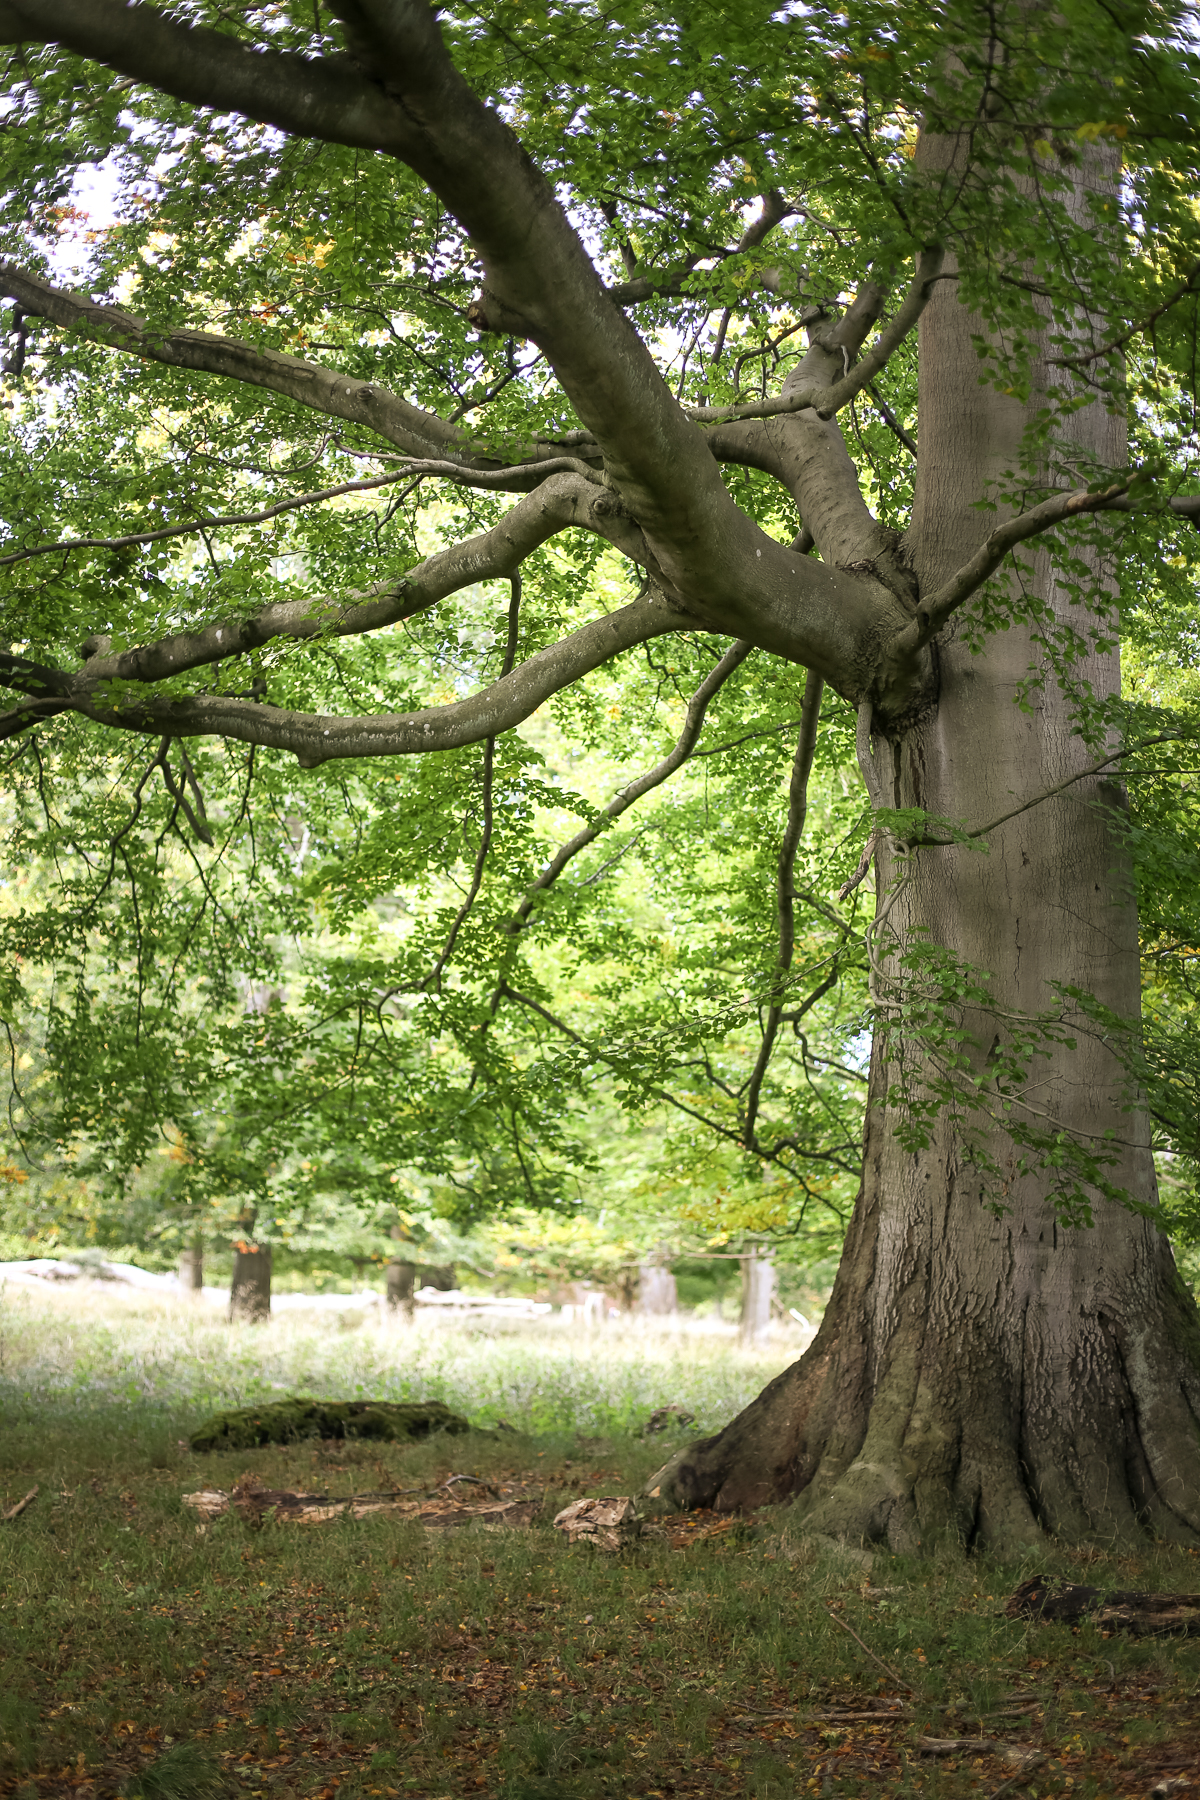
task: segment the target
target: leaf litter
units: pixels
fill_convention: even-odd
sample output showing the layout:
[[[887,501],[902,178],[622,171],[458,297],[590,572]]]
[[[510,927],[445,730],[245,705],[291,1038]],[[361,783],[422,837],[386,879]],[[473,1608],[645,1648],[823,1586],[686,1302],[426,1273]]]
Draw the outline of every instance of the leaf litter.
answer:
[[[398,1447],[370,1492],[310,1494],[286,1482],[300,1450],[293,1445],[269,1476],[244,1468],[204,1493],[224,1500],[197,1544],[195,1520],[168,1471],[60,1488],[39,1566],[54,1575],[54,1546],[67,1518],[91,1518],[114,1573],[102,1597],[79,1590],[72,1609],[42,1608],[54,1626],[24,1634],[17,1691],[30,1715],[0,1711],[0,1794],[19,1800],[217,1800],[452,1800],[481,1793],[502,1800],[686,1800],[741,1791],[768,1800],[814,1795],[1149,1795],[1181,1795],[1200,1765],[1200,1728],[1193,1699],[1200,1667],[1190,1644],[1139,1644],[1086,1619],[1079,1625],[1004,1618],[1004,1593],[970,1591],[981,1571],[964,1560],[954,1573],[895,1562],[892,1580],[873,1586],[852,1561],[781,1540],[778,1525],[711,1514],[667,1515],[605,1557],[549,1528],[552,1518],[621,1485],[622,1467],[501,1468],[496,1447],[473,1468],[432,1469],[426,1481],[406,1479]],[[120,1532],[145,1541],[164,1571],[157,1584],[115,1574]],[[518,1530],[486,1531],[503,1507],[530,1507]],[[312,1506],[322,1532],[279,1530]],[[6,1542],[44,1527],[32,1510]]]

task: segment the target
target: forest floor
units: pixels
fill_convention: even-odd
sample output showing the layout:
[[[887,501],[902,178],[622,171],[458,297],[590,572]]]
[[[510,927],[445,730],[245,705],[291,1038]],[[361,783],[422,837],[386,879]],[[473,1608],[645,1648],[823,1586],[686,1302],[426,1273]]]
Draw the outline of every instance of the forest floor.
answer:
[[[666,1534],[607,1555],[552,1530],[554,1512],[581,1494],[634,1494],[677,1439],[565,1426],[549,1341],[492,1342],[495,1359],[541,1367],[547,1416],[541,1431],[480,1430],[412,1445],[324,1443],[194,1455],[182,1435],[205,1417],[187,1367],[190,1325],[159,1310],[77,1316],[11,1300],[0,1311],[0,1513],[37,1485],[37,1498],[0,1530],[0,1795],[18,1800],[220,1800],[461,1800],[689,1800],[707,1795],[996,1797],[1200,1795],[1200,1640],[1144,1640],[1004,1617],[1006,1596],[1036,1565],[1006,1567],[948,1552],[923,1561],[805,1546],[774,1510],[738,1522],[701,1515],[662,1521]],[[520,1489],[540,1503],[521,1527],[445,1526],[379,1515],[315,1525],[246,1522],[233,1510],[205,1523],[181,1499],[198,1488],[230,1489],[249,1472],[273,1487],[338,1494],[399,1488],[434,1493],[453,1474]],[[1049,1550],[1036,1568],[1101,1587],[1200,1590],[1200,1554],[1151,1548],[1135,1559]],[[703,1407],[718,1376],[693,1353],[691,1376],[668,1344],[659,1352],[660,1402]],[[326,1336],[326,1395],[350,1393],[348,1356],[423,1362],[419,1344],[350,1348],[336,1330]],[[238,1337],[239,1362],[287,1358],[274,1326]],[[641,1406],[655,1365],[654,1345],[640,1345],[625,1383]],[[620,1347],[584,1347],[588,1364],[609,1359],[609,1399],[619,1413]],[[223,1375],[215,1335],[210,1404],[244,1399]],[[168,1399],[173,1332],[187,1404]],[[427,1375],[427,1398],[464,1399]]]

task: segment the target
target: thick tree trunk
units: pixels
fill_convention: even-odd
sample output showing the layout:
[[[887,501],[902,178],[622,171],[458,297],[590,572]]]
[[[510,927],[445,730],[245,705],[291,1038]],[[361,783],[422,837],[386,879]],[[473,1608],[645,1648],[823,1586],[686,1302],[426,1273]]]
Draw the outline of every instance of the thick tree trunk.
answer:
[[[239,1241],[235,1243],[230,1303],[230,1318],[231,1322],[250,1323],[263,1322],[271,1316],[271,1246]]]
[[[805,1528],[910,1549],[946,1536],[1012,1553],[1049,1532],[1072,1541],[1126,1542],[1148,1532],[1193,1543],[1200,1534],[1200,1319],[1155,1222],[1111,1201],[1096,1200],[1092,1227],[1067,1229],[1054,1221],[1052,1169],[1023,1170],[1020,1151],[998,1126],[983,1144],[999,1171],[990,1183],[948,1112],[934,1120],[927,1149],[905,1151],[886,1095],[894,1083],[920,1088],[923,1049],[886,1028],[886,1017],[874,1041],[863,1182],[830,1305],[813,1347],[717,1437],[685,1449],[649,1485],[685,1504],[734,1509],[792,1497]],[[925,939],[991,975],[996,1009],[967,1015],[976,1073],[1011,1040],[1020,1018],[1054,1006],[1053,983],[1080,988],[1127,1018],[1139,1012],[1137,917],[1119,831],[1120,785],[1097,775],[1024,812],[991,834],[987,855],[964,846],[878,856],[879,998],[887,1004],[904,980],[895,949]],[[976,826],[1004,814],[1099,760],[1074,731],[1071,713],[1030,627],[995,633],[973,657],[961,629],[941,646],[938,709],[893,746],[877,738],[871,772],[882,806],[913,807]],[[1015,466],[1024,409],[979,386],[970,319],[945,284],[922,324],[919,479],[909,550],[924,592],[966,558],[984,530],[976,504],[989,478]],[[1157,1198],[1145,1118],[1123,1108],[1122,1070],[1103,1042],[1083,1034],[1033,1062],[1021,1120],[1094,1142],[1114,1133],[1108,1179],[1146,1204]],[[1121,462],[1120,422],[1095,408],[1075,419],[1075,435],[1107,462]],[[1059,619],[1084,626],[1042,555],[1033,586]],[[1091,654],[1077,671],[1101,697],[1120,679],[1114,654]],[[1014,702],[1032,667],[1046,674],[1022,711]]]

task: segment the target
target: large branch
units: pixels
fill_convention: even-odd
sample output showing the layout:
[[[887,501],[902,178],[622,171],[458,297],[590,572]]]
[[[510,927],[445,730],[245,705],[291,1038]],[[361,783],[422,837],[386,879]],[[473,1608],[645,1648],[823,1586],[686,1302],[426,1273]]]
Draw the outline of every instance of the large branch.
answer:
[[[113,681],[157,682],[261,648],[271,641],[355,636],[376,631],[419,614],[454,592],[488,579],[510,578],[530,552],[564,529],[579,527],[603,536],[634,561],[650,566],[643,539],[615,494],[578,475],[554,475],[511,508],[494,527],[432,556],[399,578],[348,600],[306,598],[267,606],[245,620],[228,619],[112,655],[102,652],[89,659],[86,670],[91,685]]]
[[[26,316],[44,318],[87,339],[149,361],[232,379],[272,391],[323,414],[364,426],[416,457],[437,456],[460,462],[479,463],[479,448],[470,435],[378,386],[284,353],[254,346],[237,339],[199,331],[165,329],[139,318],[120,307],[96,303],[81,294],[62,291],[11,262],[0,262],[0,292],[17,301]]]
[[[189,101],[243,114],[303,135],[375,146],[408,162],[464,226],[485,268],[484,306],[504,328],[540,345],[584,425],[596,438],[611,477],[641,525],[670,590],[714,627],[815,665],[842,693],[860,690],[880,636],[893,624],[874,584],[839,578],[815,562],[789,556],[735,506],[702,435],[670,393],[645,344],[609,296],[555,195],[506,124],[473,93],[450,60],[426,0],[347,0],[339,7],[362,78],[347,75],[345,63],[285,56],[171,20],[155,9],[107,0],[0,0],[0,23],[8,36],[53,40]],[[370,386],[342,381],[343,394],[326,393],[330,410],[370,425],[388,409]],[[279,358],[270,381],[303,400],[338,379]],[[197,353],[196,334],[175,334],[179,361]],[[148,354],[151,340],[139,322],[127,336]],[[398,421],[405,433],[429,430],[423,418]],[[205,358],[223,353],[217,339],[202,346]],[[263,379],[264,359],[242,378]]]
[[[169,737],[219,736],[292,752],[303,768],[315,768],[329,760],[416,754],[452,749],[500,735],[521,723],[550,697],[631,646],[694,623],[655,592],[616,612],[590,623],[536,655],[488,688],[459,702],[411,713],[345,717],[292,711],[233,696],[210,694],[183,698],[155,695],[134,698],[123,684],[113,690],[90,662],[77,676],[47,669],[10,655],[0,655],[0,683],[37,696],[51,711],[71,710],[110,728]],[[26,706],[0,716],[0,738],[10,736],[32,723]]]
[[[56,42],[188,102],[243,114],[297,135],[374,148],[400,158],[424,179],[467,231],[485,267],[484,306],[503,330],[531,338],[545,351],[584,422],[625,466],[626,478],[670,515],[689,514],[695,495],[720,493],[718,473],[634,330],[610,298],[548,182],[527,156],[513,132],[468,86],[447,53],[434,13],[425,0],[346,0],[338,7],[354,59],[312,59],[248,46],[228,35],[174,21],[156,8],[113,0],[0,0],[0,37]]]
[[[915,581],[897,553],[895,537],[875,519],[864,497],[859,472],[851,458],[837,419],[809,406],[771,421],[743,421],[716,428],[725,432],[762,432],[775,448],[780,477],[790,489],[805,526],[828,564],[871,570],[910,611],[916,599]],[[782,400],[833,391],[838,375],[845,375],[883,312],[889,293],[889,281],[878,277],[865,282],[841,316],[811,331],[807,352],[783,383]],[[927,284],[913,283],[892,324],[898,333],[905,319],[915,320]],[[885,333],[848,378],[857,381],[881,355]]]
[[[295,54],[245,46],[232,36],[204,27],[185,27],[147,5],[125,5],[122,0],[0,0],[0,43],[56,43],[195,105],[239,113],[297,135],[405,156],[419,136],[402,103],[347,59],[311,60]]]
[[[888,661],[899,662],[919,652],[1002,563],[1007,555],[1018,545],[1071,518],[1098,511],[1122,509],[1121,502],[1127,499],[1128,480],[1097,491],[1082,490],[1053,496],[1041,504],[1002,523],[985,540],[976,553],[930,596],[921,600],[914,620],[895,637],[888,649]]]
[[[839,380],[805,383],[773,399],[747,405],[690,409],[689,416],[701,424],[769,418],[813,408],[821,419],[831,419],[877,376],[916,325],[929,300],[944,259],[944,251],[938,246],[922,251],[914,277],[895,314],[860,361]]]

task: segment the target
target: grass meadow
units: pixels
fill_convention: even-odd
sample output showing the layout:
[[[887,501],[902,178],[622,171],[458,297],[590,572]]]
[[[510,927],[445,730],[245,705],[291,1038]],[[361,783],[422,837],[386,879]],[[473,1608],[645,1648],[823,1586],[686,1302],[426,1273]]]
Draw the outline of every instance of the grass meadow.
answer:
[[[651,1410],[671,1402],[696,1415],[694,1429],[716,1429],[796,1353],[785,1343],[752,1355],[716,1332],[436,1320],[385,1330],[367,1316],[290,1313],[260,1328],[230,1328],[213,1309],[157,1296],[18,1291],[0,1286],[0,1513],[36,1486],[36,1499],[0,1529],[0,1795],[87,1800],[301,1800],[685,1800],[715,1794],[777,1800],[798,1796],[1146,1796],[1200,1786],[1200,1640],[1141,1640],[1005,1618],[1004,1598],[1034,1567],[1104,1586],[1200,1590],[1200,1555],[1163,1547],[1134,1558],[1048,1549],[1035,1566],[1001,1567],[948,1550],[922,1562],[804,1543],[778,1508],[744,1519],[663,1520],[664,1535],[609,1556],[565,1541],[549,1521],[580,1494],[634,1494],[680,1438],[638,1435]],[[251,1526],[232,1512],[201,1526],[180,1497],[203,1486],[228,1490],[249,1471],[272,1486],[337,1494],[393,1488],[430,1492],[457,1473],[542,1494],[541,1514],[525,1529],[435,1529],[390,1517]],[[442,1400],[472,1421],[471,1433],[412,1444],[318,1443],[196,1456],[185,1438],[213,1410],[284,1395]]]

